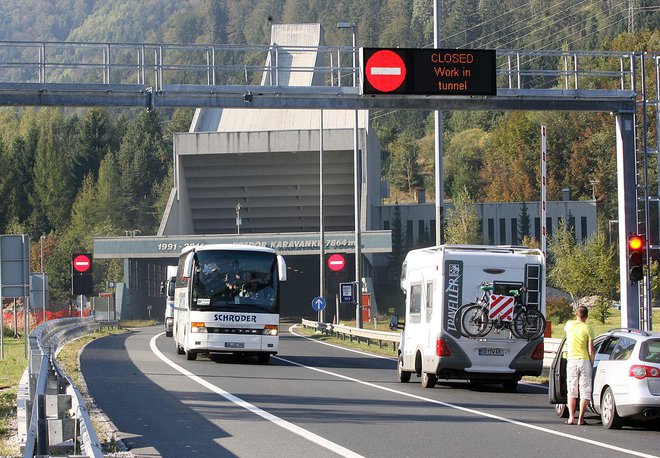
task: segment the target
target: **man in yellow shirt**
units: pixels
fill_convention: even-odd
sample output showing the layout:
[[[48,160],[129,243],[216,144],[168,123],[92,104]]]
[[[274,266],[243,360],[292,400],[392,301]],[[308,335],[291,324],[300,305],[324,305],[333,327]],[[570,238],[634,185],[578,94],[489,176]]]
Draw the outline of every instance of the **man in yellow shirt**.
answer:
[[[576,311],[576,320],[569,320],[565,326],[568,353],[567,370],[567,389],[569,418],[565,424],[575,424],[574,414],[578,396],[580,400],[578,425],[586,425],[584,418],[585,413],[592,394],[592,372],[594,357],[594,349],[593,345],[594,333],[592,327],[585,322],[588,316],[588,308],[580,305]]]

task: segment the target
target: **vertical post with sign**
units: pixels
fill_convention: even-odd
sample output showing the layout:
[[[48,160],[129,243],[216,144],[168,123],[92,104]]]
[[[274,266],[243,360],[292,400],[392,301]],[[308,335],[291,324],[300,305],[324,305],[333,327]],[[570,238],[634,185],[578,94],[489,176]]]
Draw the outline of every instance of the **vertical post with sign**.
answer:
[[[82,295],[89,295],[93,293],[93,278],[92,274],[93,270],[92,255],[88,253],[74,253],[72,256],[72,278],[71,276],[72,294],[75,296],[80,296],[80,304],[81,308],[80,317],[82,318],[84,314],[84,305]]]

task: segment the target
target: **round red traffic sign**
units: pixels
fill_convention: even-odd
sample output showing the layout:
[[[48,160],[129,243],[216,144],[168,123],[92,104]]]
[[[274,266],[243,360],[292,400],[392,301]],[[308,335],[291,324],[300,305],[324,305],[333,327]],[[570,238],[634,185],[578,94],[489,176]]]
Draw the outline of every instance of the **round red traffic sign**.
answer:
[[[343,269],[345,265],[345,258],[340,254],[332,254],[328,259],[327,264],[329,268],[333,271],[339,271]]]
[[[403,59],[396,53],[390,50],[381,50],[376,52],[366,61],[365,74],[366,79],[373,88],[382,92],[391,92],[399,88],[404,81],[406,76],[406,68]]]
[[[89,256],[84,254],[80,254],[75,256],[73,260],[73,267],[76,272],[83,273],[88,271],[91,267],[91,260]]]

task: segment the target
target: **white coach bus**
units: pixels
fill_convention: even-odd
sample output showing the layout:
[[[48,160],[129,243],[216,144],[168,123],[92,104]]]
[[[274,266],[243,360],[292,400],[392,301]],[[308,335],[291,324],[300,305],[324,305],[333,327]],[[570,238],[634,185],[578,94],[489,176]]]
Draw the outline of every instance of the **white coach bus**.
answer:
[[[217,244],[184,248],[180,256],[177,268],[174,305],[174,336],[177,354],[186,354],[188,360],[196,360],[197,354],[216,352],[250,355],[256,355],[261,364],[268,363],[270,356],[278,353],[279,331],[280,291],[281,283],[286,280],[286,266],[284,258],[271,249],[244,245]]]

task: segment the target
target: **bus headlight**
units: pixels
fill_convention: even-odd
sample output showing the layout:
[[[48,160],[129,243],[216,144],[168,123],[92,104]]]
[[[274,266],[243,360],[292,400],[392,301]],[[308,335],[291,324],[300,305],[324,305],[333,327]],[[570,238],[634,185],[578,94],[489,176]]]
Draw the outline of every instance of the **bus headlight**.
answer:
[[[263,330],[263,335],[276,336],[278,335],[278,325],[265,325],[264,329]]]
[[[207,333],[207,330],[205,326],[205,323],[201,322],[191,322],[191,333]]]

